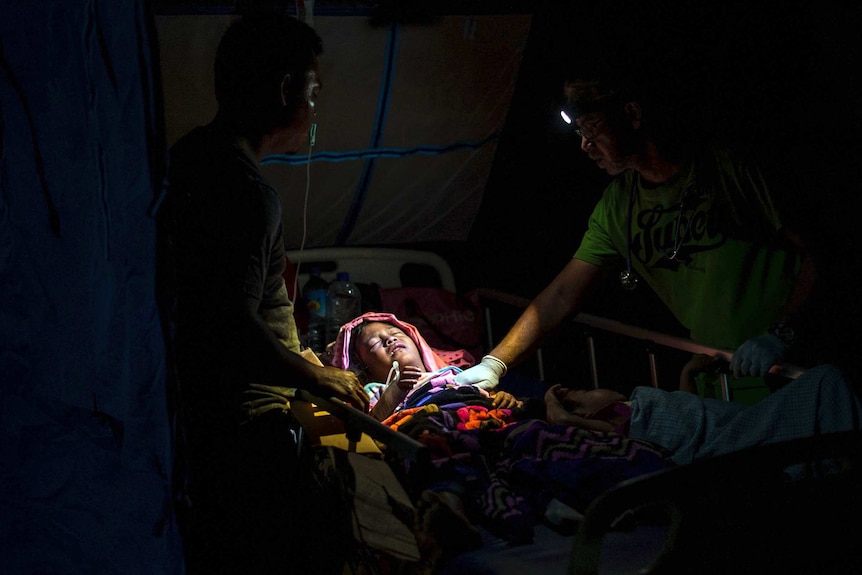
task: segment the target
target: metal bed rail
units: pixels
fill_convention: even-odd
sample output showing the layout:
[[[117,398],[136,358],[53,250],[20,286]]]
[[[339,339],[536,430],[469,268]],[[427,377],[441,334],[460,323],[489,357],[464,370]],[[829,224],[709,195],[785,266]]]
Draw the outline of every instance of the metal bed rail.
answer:
[[[382,424],[377,420],[335,397],[326,398],[314,395],[305,390],[297,389],[295,399],[291,404],[297,418],[301,424],[300,431],[302,435],[315,426],[315,407],[337,418],[342,423],[333,430],[328,430],[329,433],[344,433],[349,444],[346,451],[355,451],[363,433],[381,443],[407,461],[423,464],[427,455],[427,448],[417,441]]]
[[[655,346],[661,346],[677,350],[712,356],[729,362],[734,351],[702,345],[691,340],[628,324],[615,320],[583,313],[579,313],[573,318],[573,322],[587,327],[632,338],[643,342],[649,361],[651,382],[654,387],[658,387]],[[524,309],[531,303],[529,299],[492,289],[480,288],[475,291],[482,305],[488,349],[493,349],[495,342],[491,318],[492,313],[489,302],[494,302]],[[593,386],[598,388],[598,366],[594,336],[588,330],[585,335]],[[773,365],[769,373],[790,379],[796,379],[805,369],[791,364]],[[723,400],[730,400],[730,387],[727,372],[721,374],[721,388]],[[537,352],[539,379],[544,380],[544,367],[541,347]]]

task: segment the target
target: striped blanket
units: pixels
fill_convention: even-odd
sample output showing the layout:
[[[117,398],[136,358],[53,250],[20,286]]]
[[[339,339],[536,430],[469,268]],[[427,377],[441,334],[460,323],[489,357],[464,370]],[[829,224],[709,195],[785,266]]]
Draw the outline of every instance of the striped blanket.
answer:
[[[534,525],[540,520],[549,501],[557,499],[583,513],[592,500],[621,481],[669,467],[664,453],[643,442],[610,433],[601,433],[552,424],[539,420],[511,421],[508,410],[492,410],[477,403],[467,407],[462,404],[450,407],[431,405],[399,412],[385,423],[423,443],[430,449],[433,470],[423,476],[421,485],[414,488],[454,492],[462,499],[470,520],[513,544],[532,542]]]

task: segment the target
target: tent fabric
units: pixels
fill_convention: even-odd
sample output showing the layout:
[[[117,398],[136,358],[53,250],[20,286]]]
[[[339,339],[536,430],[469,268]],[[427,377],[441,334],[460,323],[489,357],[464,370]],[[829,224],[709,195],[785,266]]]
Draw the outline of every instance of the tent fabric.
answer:
[[[313,22],[325,45],[320,64],[323,88],[319,96],[316,145],[291,156],[271,156],[264,159],[264,173],[282,194],[286,248],[326,246],[422,244],[429,242],[466,240],[482,201],[485,187],[509,108],[530,25],[530,14],[447,15],[420,25],[373,26],[366,14],[315,15]],[[217,107],[212,93],[211,62],[219,37],[234,16],[217,14],[196,15],[165,13],[156,16],[165,94],[166,135],[169,144],[196,125],[209,122]]]
[[[124,573],[173,574],[183,572],[181,548],[170,504],[171,434],[166,393],[166,364],[163,337],[155,296],[155,222],[149,215],[164,145],[157,138],[158,116],[150,15],[143,0],[30,0],[0,3],[0,303],[0,564],[4,573]]]

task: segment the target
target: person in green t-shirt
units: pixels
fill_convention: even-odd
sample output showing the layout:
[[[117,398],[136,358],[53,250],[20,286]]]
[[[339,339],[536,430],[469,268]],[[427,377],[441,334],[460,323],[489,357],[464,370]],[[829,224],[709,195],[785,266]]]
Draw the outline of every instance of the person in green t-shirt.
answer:
[[[642,284],[650,286],[698,344],[733,351],[729,366],[736,380],[757,378],[741,387],[758,389],[745,400],[753,403],[770,392],[762,379],[772,366],[784,361],[795,336],[791,327],[794,315],[812,291],[815,277],[814,261],[801,237],[783,224],[761,170],[728,151],[704,146],[679,147],[661,137],[656,120],[636,89],[593,79],[565,82],[566,105],[563,116],[581,138],[581,149],[613,178],[589,218],[587,230],[572,259],[542,292],[533,300],[500,343],[479,364],[457,376],[459,383],[497,382],[510,366],[523,361],[547,335],[579,311],[610,270],[622,270],[620,280],[627,289]]]

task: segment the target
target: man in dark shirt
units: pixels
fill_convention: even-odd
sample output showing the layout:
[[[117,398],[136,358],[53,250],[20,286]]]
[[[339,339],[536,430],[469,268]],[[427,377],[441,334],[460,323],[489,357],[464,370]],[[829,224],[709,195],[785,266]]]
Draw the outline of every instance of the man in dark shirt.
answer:
[[[315,101],[321,86],[317,60],[323,41],[312,28],[289,16],[246,17],[233,23],[220,40],[214,67],[218,113],[208,125],[193,129],[171,148],[166,206],[163,211],[170,248],[173,299],[171,323],[177,375],[180,425],[184,435],[183,456],[186,507],[180,512],[188,573],[295,573],[309,550],[301,538],[324,538],[314,532],[298,482],[295,442],[286,418],[279,411],[250,419],[242,410],[243,395],[251,382],[306,389],[317,395],[336,397],[367,411],[368,399],[354,373],[310,363],[301,356],[291,303],[281,274],[286,264],[279,193],[262,177],[259,167],[264,155],[295,152],[306,144],[315,113]]]

